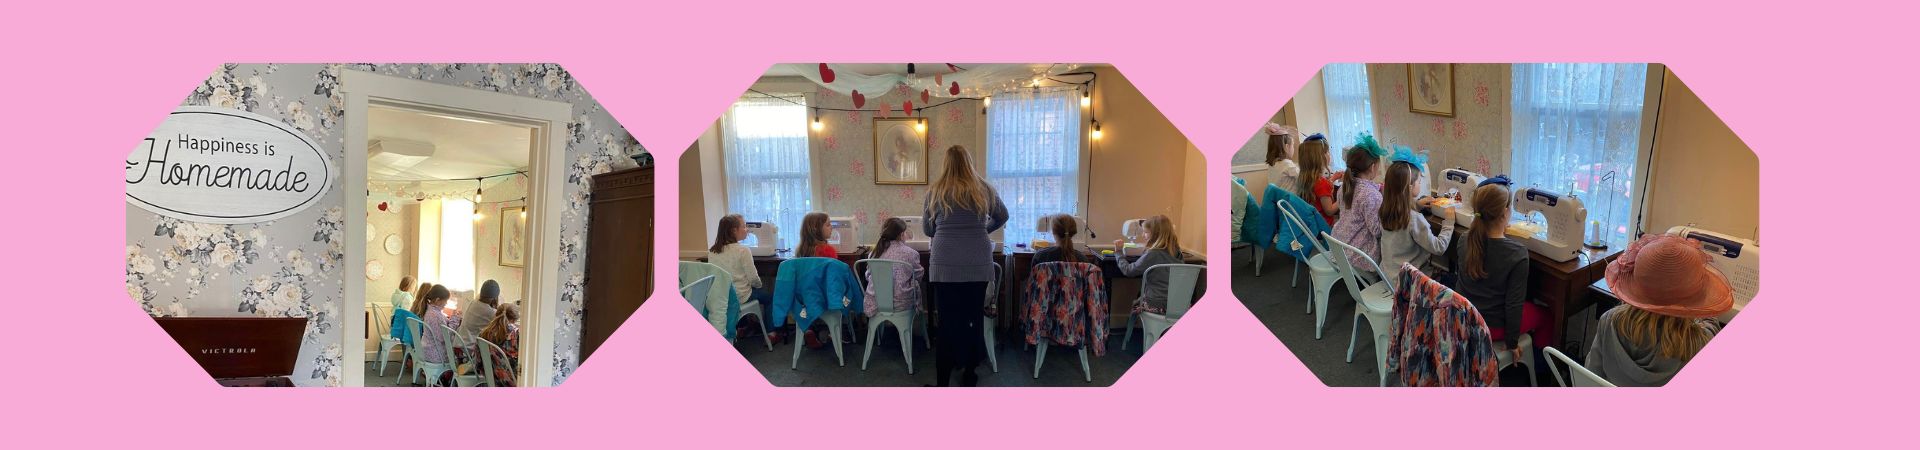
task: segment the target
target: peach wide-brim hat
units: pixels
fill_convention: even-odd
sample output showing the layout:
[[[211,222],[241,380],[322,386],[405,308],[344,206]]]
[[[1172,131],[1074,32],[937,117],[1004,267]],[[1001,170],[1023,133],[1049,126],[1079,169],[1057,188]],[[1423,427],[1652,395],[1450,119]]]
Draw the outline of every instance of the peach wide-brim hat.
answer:
[[[1712,318],[1729,311],[1733,305],[1733,291],[1725,275],[1711,265],[1711,256],[1704,251],[1698,241],[1670,235],[1653,235],[1636,241],[1605,269],[1605,280],[1621,301],[1652,313],[1683,318]]]

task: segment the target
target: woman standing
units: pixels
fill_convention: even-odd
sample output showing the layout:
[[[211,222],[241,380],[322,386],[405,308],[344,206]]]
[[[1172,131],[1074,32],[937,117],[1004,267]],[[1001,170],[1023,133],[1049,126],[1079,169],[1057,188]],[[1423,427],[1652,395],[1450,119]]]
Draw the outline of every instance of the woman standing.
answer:
[[[947,149],[945,167],[939,179],[931,185],[925,205],[923,233],[930,238],[929,282],[939,320],[936,359],[937,386],[948,386],[953,371],[962,371],[960,383],[965,386],[977,386],[978,376],[975,369],[984,353],[983,316],[987,286],[995,275],[989,234],[1001,228],[1008,220],[1008,211],[993,189],[976,174],[969,154],[964,147],[956,145]]]

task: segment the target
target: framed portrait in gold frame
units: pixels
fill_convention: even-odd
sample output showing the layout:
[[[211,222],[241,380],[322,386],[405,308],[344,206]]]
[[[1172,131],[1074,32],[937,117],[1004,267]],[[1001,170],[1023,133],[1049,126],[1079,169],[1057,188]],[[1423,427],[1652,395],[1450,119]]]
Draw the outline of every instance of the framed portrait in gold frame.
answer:
[[[924,118],[912,117],[897,118],[873,118],[874,183],[878,185],[928,185],[928,138],[927,122]]]
[[[1454,116],[1455,105],[1454,94],[1454,79],[1452,65],[1447,63],[1411,63],[1406,65],[1408,77],[1407,101],[1411,112],[1429,114],[1450,117]]]

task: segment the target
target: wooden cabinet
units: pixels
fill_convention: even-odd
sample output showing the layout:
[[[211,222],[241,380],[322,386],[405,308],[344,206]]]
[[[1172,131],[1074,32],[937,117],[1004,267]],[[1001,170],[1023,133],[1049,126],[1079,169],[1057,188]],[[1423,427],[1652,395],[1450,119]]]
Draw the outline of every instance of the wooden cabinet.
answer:
[[[651,294],[653,269],[654,180],[653,167],[623,170],[594,176],[592,182],[586,254],[585,286],[581,336],[580,358],[583,362],[614,333]]]

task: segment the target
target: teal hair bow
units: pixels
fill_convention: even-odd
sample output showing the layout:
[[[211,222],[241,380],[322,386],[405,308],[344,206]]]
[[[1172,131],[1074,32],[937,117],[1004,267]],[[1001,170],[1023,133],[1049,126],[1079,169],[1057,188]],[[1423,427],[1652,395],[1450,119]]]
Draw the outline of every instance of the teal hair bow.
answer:
[[[1389,154],[1386,149],[1380,146],[1371,133],[1363,132],[1356,137],[1356,143],[1354,147],[1363,149],[1372,155],[1377,158],[1385,157]]]
[[[1427,162],[1428,156],[1424,154],[1415,152],[1412,148],[1402,145],[1396,145],[1392,154],[1389,158],[1389,161],[1396,162],[1405,162],[1412,165],[1416,171],[1425,172],[1424,166]]]

